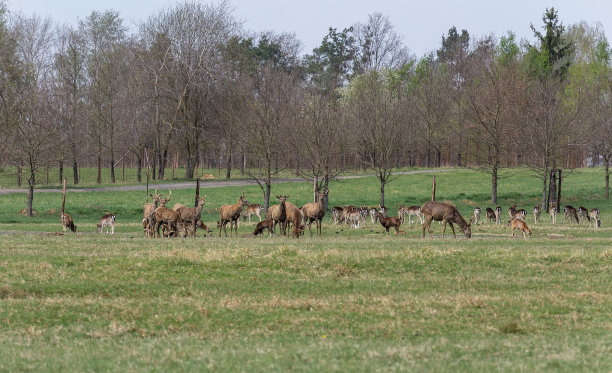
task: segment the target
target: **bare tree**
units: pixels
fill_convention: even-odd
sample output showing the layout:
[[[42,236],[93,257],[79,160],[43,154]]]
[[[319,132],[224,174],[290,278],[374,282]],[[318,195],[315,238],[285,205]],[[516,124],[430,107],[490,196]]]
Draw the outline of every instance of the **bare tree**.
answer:
[[[347,115],[345,123],[350,129],[352,151],[359,155],[366,166],[374,170],[380,183],[380,205],[384,206],[386,184],[394,180],[392,173],[396,157],[403,147],[403,140],[407,133],[402,125],[400,115],[403,102],[399,100],[398,96],[391,90],[387,80],[389,74],[382,72],[371,71],[354,79],[348,89],[345,104]]]

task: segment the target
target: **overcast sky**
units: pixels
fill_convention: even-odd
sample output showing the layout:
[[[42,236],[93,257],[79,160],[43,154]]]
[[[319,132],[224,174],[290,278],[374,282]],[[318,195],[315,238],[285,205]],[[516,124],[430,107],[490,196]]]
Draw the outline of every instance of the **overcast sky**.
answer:
[[[529,0],[500,1],[490,0],[439,0],[435,1],[365,0],[233,0],[236,18],[244,21],[244,28],[253,31],[273,30],[279,32],[294,32],[304,45],[303,53],[309,53],[319,45],[331,26],[340,30],[357,22],[366,22],[368,14],[378,11],[389,17],[399,34],[403,36],[405,45],[418,57],[439,48],[442,36],[454,25],[458,30],[467,29],[472,37],[484,36],[492,33],[499,37],[510,30],[516,33],[519,39],[534,40],[529,26],[531,22],[539,29],[542,23],[541,19],[546,7],[554,7],[558,10],[561,21],[566,26],[583,20],[591,24],[601,22],[609,40],[612,30],[612,0],[561,0],[551,1]],[[88,16],[92,10],[116,9],[129,27],[176,2],[167,0],[8,0],[9,10],[20,11],[27,15],[37,14],[50,17],[56,21],[73,23]]]

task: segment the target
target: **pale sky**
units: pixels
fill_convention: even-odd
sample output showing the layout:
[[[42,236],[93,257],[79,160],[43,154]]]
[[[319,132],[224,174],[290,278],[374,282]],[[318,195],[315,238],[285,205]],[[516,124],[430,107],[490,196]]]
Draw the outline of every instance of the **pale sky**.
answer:
[[[539,29],[542,23],[541,19],[546,7],[555,7],[564,26],[584,20],[590,24],[601,22],[609,40],[612,32],[612,0],[558,0],[554,1],[524,0],[505,1],[475,0],[402,1],[398,0],[305,0],[301,1],[281,0],[233,0],[236,18],[244,21],[244,30],[261,31],[293,32],[304,45],[302,53],[309,53],[319,45],[331,26],[340,30],[357,22],[366,22],[369,14],[379,11],[388,16],[410,51],[418,57],[439,48],[442,36],[454,25],[458,30],[467,29],[472,39],[493,33],[498,37],[510,30],[516,33],[519,40],[523,38],[533,41],[533,34],[528,26],[532,23]],[[101,11],[111,9],[117,10],[128,26],[134,25],[160,10],[178,2],[166,0],[7,0],[10,11],[20,11],[27,15],[37,14],[50,17],[56,21],[74,23],[88,16],[92,10]]]

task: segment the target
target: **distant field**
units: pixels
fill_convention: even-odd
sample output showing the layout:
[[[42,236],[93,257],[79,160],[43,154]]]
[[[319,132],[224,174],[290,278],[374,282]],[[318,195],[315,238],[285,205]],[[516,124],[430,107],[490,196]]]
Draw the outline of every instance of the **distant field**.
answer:
[[[144,192],[69,193],[66,205],[82,233],[59,236],[37,233],[0,234],[0,371],[467,371],[612,371],[612,296],[609,288],[612,263],[612,207],[603,197],[603,171],[596,169],[579,170],[566,177],[563,186],[565,203],[601,208],[602,230],[564,223],[551,226],[545,213],[541,225],[532,225],[531,209],[539,199],[540,183],[525,170],[506,170],[500,184],[500,204],[505,212],[512,202],[529,209],[528,222],[533,230],[533,239],[511,239],[509,228],[486,223],[473,227],[474,239],[420,239],[421,227],[404,225],[407,235],[385,237],[381,226],[369,224],[358,230],[330,224],[326,216],[322,239],[306,235],[298,240],[282,237],[245,238],[255,224],[242,224],[238,239],[212,236],[183,239],[145,239],[140,224]],[[0,231],[60,232],[61,194],[37,193],[34,201],[37,217],[30,219],[17,213],[25,206],[26,194],[0,195]],[[438,199],[454,202],[465,216],[476,206],[489,207],[489,176],[465,169],[436,174]],[[387,207],[422,203],[431,197],[431,174],[401,176],[387,187]],[[374,177],[333,182],[330,188],[330,204],[377,205],[379,188]],[[203,220],[213,226],[219,205],[233,203],[244,190],[250,202],[261,203],[261,191],[256,185],[202,190],[208,196]],[[273,194],[288,194],[298,206],[312,199],[312,186],[305,184],[274,184]],[[98,217],[107,210],[118,214],[115,236],[93,234]],[[172,202],[193,203],[193,190],[174,190]],[[436,223],[431,227],[438,236],[442,228]]]

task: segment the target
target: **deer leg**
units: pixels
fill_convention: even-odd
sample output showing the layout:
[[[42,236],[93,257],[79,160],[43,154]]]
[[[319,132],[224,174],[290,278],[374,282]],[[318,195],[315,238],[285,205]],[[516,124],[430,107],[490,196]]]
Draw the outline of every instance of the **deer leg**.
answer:
[[[446,227],[447,223],[446,219],[444,219],[442,220],[443,224],[442,238],[444,238],[445,234]]]
[[[456,235],[455,231],[454,226],[450,221],[449,224],[453,232],[454,239],[455,237],[456,239]]]

